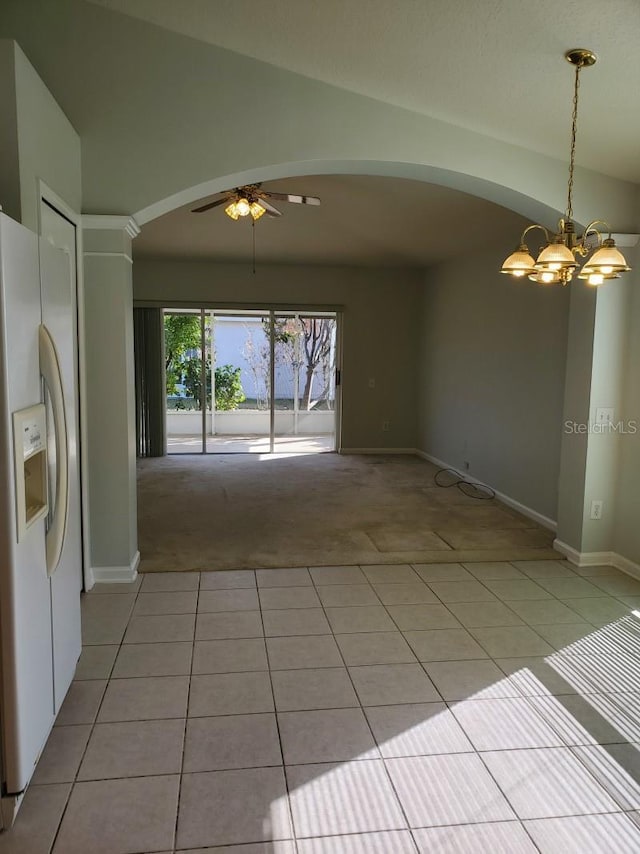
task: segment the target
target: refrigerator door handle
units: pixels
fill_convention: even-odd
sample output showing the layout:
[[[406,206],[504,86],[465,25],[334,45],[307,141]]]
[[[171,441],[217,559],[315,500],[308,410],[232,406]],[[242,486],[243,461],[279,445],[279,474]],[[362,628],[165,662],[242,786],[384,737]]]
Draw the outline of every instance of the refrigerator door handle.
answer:
[[[63,387],[58,355],[53,339],[45,325],[41,324],[39,328],[39,343],[40,371],[49,392],[54,425],[57,463],[56,467],[55,510],[52,521],[46,536],[46,555],[47,573],[50,577],[55,572],[61,557],[67,525],[69,494],[68,485],[68,460],[67,431]]]

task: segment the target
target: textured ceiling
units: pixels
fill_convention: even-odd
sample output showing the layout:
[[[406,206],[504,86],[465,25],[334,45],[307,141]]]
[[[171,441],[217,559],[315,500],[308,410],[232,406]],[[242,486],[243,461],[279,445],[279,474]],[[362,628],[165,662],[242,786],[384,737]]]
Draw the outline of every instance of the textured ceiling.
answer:
[[[375,266],[422,267],[458,254],[462,246],[466,252],[499,240],[516,245],[524,220],[512,212],[473,196],[438,186],[406,180],[367,176],[312,176],[301,178],[289,178],[263,184],[264,188],[321,196],[321,207],[275,203],[284,215],[276,220],[264,215],[255,225],[257,263],[300,263]],[[222,207],[200,214],[190,213],[191,205],[171,212],[145,225],[134,243],[135,256],[211,259],[230,262],[249,262],[252,250],[251,224],[247,220],[231,221]],[[502,259],[496,251],[496,264]]]
[[[583,45],[597,51],[599,64],[582,75],[580,128],[577,157],[580,165],[627,180],[640,181],[640,52],[637,48],[640,31],[640,2],[633,0],[565,0],[411,0],[184,0],[91,0],[100,5],[349,90],[442,119],[556,157],[567,157],[573,72],[561,57],[567,49]]]

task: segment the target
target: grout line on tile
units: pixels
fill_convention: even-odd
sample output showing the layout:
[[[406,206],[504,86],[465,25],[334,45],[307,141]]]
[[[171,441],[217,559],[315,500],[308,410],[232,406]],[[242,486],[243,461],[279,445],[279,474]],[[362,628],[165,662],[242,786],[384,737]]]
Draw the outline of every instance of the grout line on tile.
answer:
[[[267,657],[267,669],[273,705],[273,713],[278,739],[281,761],[282,775],[284,779],[287,804],[287,812],[292,834],[295,840],[297,835],[294,823],[290,794],[289,781],[284,762],[284,752],[279,718],[276,704],[275,693],[273,683],[271,665],[264,623],[264,617],[261,597],[258,592],[258,605],[263,635],[262,639],[264,644],[266,659]],[[297,842],[293,842],[296,852],[298,849]],[[311,575],[307,567],[307,572]],[[256,584],[258,579],[256,575]]]
[[[93,721],[90,726],[90,730],[88,738],[69,789],[68,795],[49,849],[49,854],[54,850],[60,831],[65,816],[78,779],[78,775],[91,741],[97,722],[98,716],[106,694],[120,650],[123,644],[125,634],[142,585],[142,582],[139,587],[135,592],[135,597],[130,608],[126,625],[118,645],[118,651],[114,657],[106,682],[104,690]],[[81,620],[84,619],[81,606]],[[83,592],[81,599],[82,606],[82,598],[87,594]],[[84,648],[84,644],[81,648],[81,655]]]
[[[184,766],[187,728],[189,719],[189,712],[191,697],[191,693],[195,644],[196,616],[193,626],[193,635],[191,641],[191,654],[189,670],[189,678],[182,741],[182,751],[179,776],[178,791],[175,820],[173,830],[173,839],[172,848],[176,849],[177,843],[177,838],[182,792],[182,785],[184,773]],[[198,583],[196,601],[196,614],[198,609],[202,576],[199,571],[198,576]]]
[[[344,668],[358,702],[358,706],[364,719],[376,749],[378,758],[382,763],[382,767],[388,781],[404,820],[405,824],[405,829],[410,830],[410,823],[404,806],[400,798],[385,762],[380,749],[379,745],[367,716],[341,648],[336,639],[334,630],[329,622],[331,630],[331,635],[337,648],[343,663]],[[325,619],[329,620],[324,605],[321,605],[325,614]],[[415,842],[412,833],[411,838],[415,845]]]

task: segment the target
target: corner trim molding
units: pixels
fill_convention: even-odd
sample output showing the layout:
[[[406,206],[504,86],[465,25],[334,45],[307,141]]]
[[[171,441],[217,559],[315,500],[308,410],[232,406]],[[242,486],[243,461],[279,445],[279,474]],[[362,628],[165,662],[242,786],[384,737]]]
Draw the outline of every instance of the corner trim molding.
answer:
[[[630,233],[613,233],[612,236],[617,246],[624,248],[631,248],[635,247],[640,239],[640,234]],[[597,234],[591,233],[587,238],[586,244],[592,249],[595,248],[599,245],[599,238]]]
[[[439,467],[450,469],[462,478],[472,483],[492,490],[500,501],[511,508],[516,510],[549,530],[557,531],[557,522],[499,491],[492,486],[472,476],[467,472],[461,472],[453,466],[421,450],[415,450],[414,454]]]
[[[615,552],[579,552],[575,549],[562,541],[556,539],[553,544],[554,548],[561,553],[565,555],[570,562],[579,567],[584,567],[605,565],[613,567],[640,581],[640,564],[634,562]]]
[[[618,247],[629,248],[635,247],[640,239],[640,234],[626,233],[616,233],[612,235]]]
[[[88,251],[83,252],[84,257],[110,257],[123,258],[131,264],[133,264],[133,260],[131,256],[127,253],[123,252],[108,252]]]
[[[105,215],[83,214],[81,220],[83,230],[110,230],[125,231],[128,235],[132,239],[139,235],[141,230],[134,217],[125,215]]]
[[[130,583],[136,579],[138,572],[137,572],[140,561],[140,552],[136,551],[129,566],[108,566],[92,567],[92,570],[95,583]]]

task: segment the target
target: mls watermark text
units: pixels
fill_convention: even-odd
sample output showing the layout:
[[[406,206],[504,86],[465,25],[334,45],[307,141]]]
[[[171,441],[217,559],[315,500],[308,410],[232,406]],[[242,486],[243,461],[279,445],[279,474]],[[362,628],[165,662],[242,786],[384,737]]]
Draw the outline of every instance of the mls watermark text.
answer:
[[[607,434],[634,435],[638,433],[638,421],[631,418],[631,420],[596,422],[578,422],[567,420],[564,423],[564,432],[567,434],[590,435],[595,434]]]

